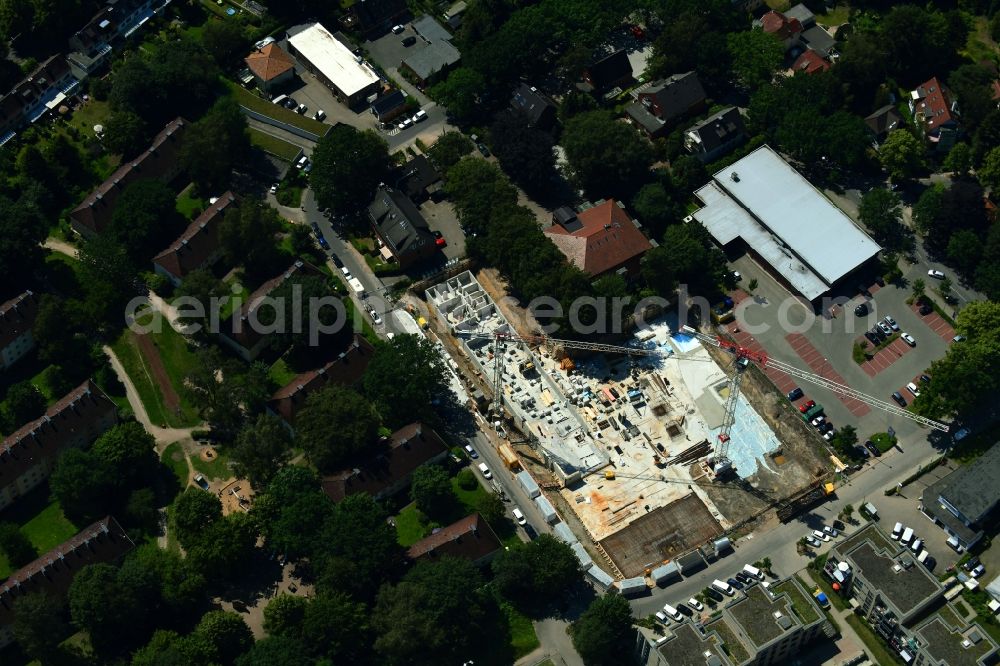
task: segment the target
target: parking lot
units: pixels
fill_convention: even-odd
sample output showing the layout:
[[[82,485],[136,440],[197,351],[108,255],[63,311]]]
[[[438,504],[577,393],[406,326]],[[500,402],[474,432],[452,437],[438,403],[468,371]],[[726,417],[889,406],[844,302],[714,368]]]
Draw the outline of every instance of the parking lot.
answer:
[[[458,221],[457,216],[451,203],[447,201],[435,202],[431,200],[427,200],[420,206],[420,210],[432,230],[440,231],[448,245],[441,251],[447,259],[452,259],[465,256],[465,236]]]
[[[329,124],[340,123],[346,124],[361,130],[376,128],[376,119],[366,108],[360,111],[353,111],[341,103],[325,84],[321,83],[316,77],[300,65],[296,65],[295,70],[298,78],[295,83],[291,84],[286,92],[291,97],[299,103],[307,106],[306,115],[311,118],[317,109],[322,109],[326,114],[325,122]]]

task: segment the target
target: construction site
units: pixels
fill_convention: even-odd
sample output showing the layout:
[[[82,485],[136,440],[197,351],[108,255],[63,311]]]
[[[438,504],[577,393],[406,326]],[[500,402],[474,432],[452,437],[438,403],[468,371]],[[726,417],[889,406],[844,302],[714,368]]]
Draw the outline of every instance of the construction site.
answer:
[[[537,479],[586,532],[580,539],[597,545],[623,577],[640,576],[659,565],[707,545],[734,526],[816,484],[829,468],[823,451],[805,429],[786,428],[781,439],[748,399],[769,398],[755,375],[743,383],[748,392],[733,391],[734,362],[667,317],[643,328],[621,346],[544,339],[516,329],[472,274],[466,271],[426,290],[429,311],[492,390],[493,424],[527,446],[545,463],[547,478]]]

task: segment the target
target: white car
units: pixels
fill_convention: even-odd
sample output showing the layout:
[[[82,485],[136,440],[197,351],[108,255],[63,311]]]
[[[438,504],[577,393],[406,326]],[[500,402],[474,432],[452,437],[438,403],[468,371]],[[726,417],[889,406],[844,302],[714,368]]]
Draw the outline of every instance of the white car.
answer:
[[[899,324],[889,315],[884,316],[884,322],[889,325],[890,329],[893,331],[899,331]]]
[[[824,423],[826,419],[823,415],[820,415],[816,417],[811,422],[813,426],[817,427]]]
[[[400,34],[405,31],[405,26],[401,24],[396,24],[398,25],[393,26],[391,30],[393,34]]]
[[[268,192],[272,195],[276,194],[279,184],[277,183],[273,183]]]
[[[414,124],[418,123],[426,119],[427,115],[423,109],[419,110],[412,116],[411,121]]]
[[[377,311],[373,307],[369,306],[368,311],[370,317],[375,325],[382,325],[382,320]]]
[[[836,434],[836,430],[830,430],[825,433],[821,436],[827,441],[832,441],[832,440]]]
[[[412,119],[408,117],[403,120],[403,121],[399,123],[398,128],[401,130],[405,130],[413,125]]]
[[[915,339],[907,332],[903,332],[900,337],[909,345],[914,348],[916,345]]]
[[[812,534],[817,540],[824,541],[829,541],[830,536],[822,531],[818,530],[813,530]]]
[[[824,526],[823,529],[824,532],[832,537],[836,538],[839,534],[838,530],[837,530],[831,526]]]
[[[512,514],[516,521],[518,525],[524,526],[527,522],[526,518],[519,508],[513,508]]]
[[[915,397],[919,397],[920,391],[914,382],[910,382],[906,385],[906,389]]]
[[[346,265],[342,265],[344,266],[341,266],[341,270],[345,277],[349,279],[352,277],[350,270]]]
[[[935,269],[930,269],[927,274],[931,277],[937,279],[944,279],[945,275],[943,272]]]
[[[693,597],[687,601],[688,605],[694,609],[700,612],[704,610],[704,607],[702,603]]]

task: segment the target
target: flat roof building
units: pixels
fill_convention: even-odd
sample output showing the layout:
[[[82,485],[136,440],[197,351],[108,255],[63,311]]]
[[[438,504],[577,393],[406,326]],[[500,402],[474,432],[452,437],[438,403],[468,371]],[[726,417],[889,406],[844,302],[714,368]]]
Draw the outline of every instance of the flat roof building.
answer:
[[[983,525],[1000,502],[1000,487],[995,480],[1000,477],[1000,445],[995,444],[977,460],[961,467],[927,487],[924,492],[925,501],[922,509],[925,514],[944,527],[945,531],[957,538],[964,548],[970,548],[983,537]]]
[[[781,282],[810,301],[814,301],[877,255],[882,248],[805,178],[766,144],[716,174],[710,182],[694,193],[704,205],[691,216],[704,226],[721,246],[726,247],[738,241]]]
[[[327,85],[343,104],[351,108],[357,107],[379,91],[381,83],[378,74],[359,57],[354,54],[320,23],[315,23],[295,27],[289,30],[287,43],[289,51],[299,59],[300,63]]]

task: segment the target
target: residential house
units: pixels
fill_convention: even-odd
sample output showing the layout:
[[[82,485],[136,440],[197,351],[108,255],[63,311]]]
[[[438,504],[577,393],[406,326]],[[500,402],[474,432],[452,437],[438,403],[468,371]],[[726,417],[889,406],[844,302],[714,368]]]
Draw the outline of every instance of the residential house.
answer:
[[[638,274],[640,257],[653,246],[640,229],[640,224],[629,216],[622,203],[609,199],[578,213],[567,207],[558,208],[553,215],[553,224],[543,232],[572,263],[592,277],[596,278],[602,275],[615,272],[629,276]]]
[[[706,94],[695,72],[691,71],[655,81],[645,85],[633,92],[635,102],[626,107],[626,113],[634,124],[641,128],[652,140],[666,135],[680,119],[701,112],[706,108]]]
[[[799,38],[802,32],[803,28],[799,20],[795,18],[791,18],[780,12],[773,10],[766,13],[759,21],[761,29],[765,32],[774,36],[784,44],[786,52],[799,45]]]
[[[409,48],[409,55],[401,61],[400,69],[410,74],[422,89],[443,78],[461,59],[460,51],[451,43],[452,37],[433,17],[426,15],[412,22],[411,26],[418,39],[417,44]]]
[[[792,66],[793,74],[805,73],[806,74],[813,74],[828,71],[832,66],[829,60],[814,51],[807,49],[801,53]]]
[[[88,22],[69,39],[71,51],[66,58],[75,76],[82,81],[106,64],[114,47],[134,34],[155,15],[161,14],[172,0],[105,0],[104,5]]]
[[[405,0],[359,0],[351,5],[347,13],[342,20],[343,27],[350,30],[355,30],[370,38],[386,32],[394,25],[404,22],[410,16]]]
[[[784,12],[770,11],[754,23],[768,33],[774,35],[785,45],[786,51],[797,49],[805,49],[816,52],[824,61],[837,56],[835,49],[836,41],[824,28],[816,24],[814,14],[803,4],[799,4]]]
[[[222,253],[219,231],[226,211],[236,205],[236,197],[230,190],[221,196],[212,200],[208,208],[196,218],[180,236],[165,250],[153,258],[154,272],[168,278],[174,286],[179,286],[190,272],[210,266],[220,258]]]
[[[116,405],[91,380],[87,380],[46,410],[43,416],[22,426],[0,443],[0,510],[9,506],[19,497],[27,493],[48,478],[59,455],[68,448],[85,446],[118,422]]]
[[[916,561],[916,557],[907,547],[892,539],[874,523],[870,523],[835,545],[829,553],[823,572],[841,595],[849,600],[856,614],[865,620],[877,636],[906,663],[955,666],[959,665],[980,666],[996,663],[1000,647],[978,623],[964,619],[965,614],[958,612],[946,603],[945,587],[926,567]],[[995,477],[989,477],[988,484],[993,487]]]
[[[407,554],[410,559],[417,561],[433,561],[443,557],[452,557],[470,560],[475,566],[485,566],[502,550],[502,544],[490,525],[477,512],[447,526],[435,530],[433,534],[413,544],[408,550]]]
[[[172,121],[155,137],[147,150],[122,165],[105,181],[79,204],[70,214],[72,228],[83,237],[91,237],[101,234],[111,222],[117,198],[128,185],[143,179],[153,179],[169,183],[179,176],[181,170],[178,158],[184,135],[189,123],[181,116]]]
[[[134,544],[123,529],[113,517],[107,516],[85,528],[71,538],[10,575],[0,589],[0,649],[14,642],[13,626],[17,611],[17,601],[28,594],[41,593],[61,600],[66,594],[76,574],[88,565],[115,562],[134,548]]]
[[[731,600],[727,599],[723,608],[702,624],[687,622],[673,626],[665,636],[645,628],[636,629],[635,651],[638,662],[644,666],[759,666],[786,663],[806,650],[807,646],[825,636],[834,636],[835,632],[809,592],[794,577],[778,583],[773,583],[766,588],[759,584],[750,586]]]
[[[384,259],[396,261],[403,270],[431,256],[436,252],[435,238],[425,219],[414,204],[401,192],[383,185],[377,191],[373,202],[368,208],[369,219],[373,232],[382,243],[382,252]]]
[[[953,99],[951,91],[935,76],[911,91],[908,105],[917,125],[926,137],[939,152],[948,152],[954,144],[960,131],[957,102]]]
[[[297,261],[280,275],[265,282],[252,293],[222,324],[220,330],[220,340],[247,362],[255,360],[270,342],[272,333],[269,327],[260,322],[262,313],[266,318],[274,309],[268,296],[294,276],[299,277],[314,276],[326,278],[326,274],[311,264],[301,261]]]
[[[740,144],[746,139],[745,127],[739,110],[735,107],[728,107],[699,122],[684,131],[684,144],[686,149],[704,163],[711,162],[723,156]]]
[[[71,95],[75,93],[79,87],[79,80],[74,77],[66,60],[62,53],[50,57],[36,67],[31,74],[19,82],[8,92],[0,98],[0,145],[10,140],[21,127],[33,123],[54,111]]]
[[[877,110],[865,118],[865,122],[876,141],[880,142],[886,138],[889,133],[896,129],[903,127],[903,119],[901,115],[894,104],[889,104]]]
[[[252,52],[244,59],[247,66],[253,75],[258,88],[266,93],[270,93],[291,81],[294,76],[294,59],[275,42],[271,42]]]
[[[379,123],[388,123],[405,111],[407,107],[406,97],[403,92],[397,89],[393,89],[384,93],[370,105],[370,112],[375,116]]]
[[[35,344],[32,331],[36,319],[39,302],[39,297],[33,292],[29,290],[8,301],[0,304],[0,370],[6,370],[34,348]]]
[[[442,177],[426,155],[419,155],[396,169],[397,178],[396,186],[407,198],[416,203],[421,203],[429,198],[433,198],[441,192]]]
[[[603,55],[584,69],[582,76],[583,82],[576,85],[585,92],[591,92],[597,95],[603,95],[615,88],[625,89],[633,84],[634,78],[631,64],[628,59],[627,53],[623,48],[609,54]]]
[[[363,336],[355,334],[350,346],[335,359],[317,369],[301,373],[273,394],[268,403],[268,410],[283,419],[289,427],[294,426],[295,417],[298,411],[305,403],[309,395],[331,385],[351,387],[359,384],[374,353],[374,348]]]
[[[423,465],[441,461],[447,455],[448,447],[434,430],[418,421],[398,430],[382,443],[383,451],[350,469],[346,469],[323,478],[322,488],[332,501],[339,502],[348,496],[362,492],[366,492],[376,499],[386,498],[408,486],[413,471]]]
[[[537,88],[522,82],[519,87],[515,90],[511,99],[511,108],[524,114],[528,120],[531,127],[544,130],[550,130],[556,122],[556,106],[547,96],[539,92]]]
[[[922,511],[949,534],[957,539],[962,547],[969,549],[981,540],[984,535],[984,528],[988,526],[1000,500],[1000,485],[996,481],[1000,476],[1000,445],[995,444],[973,463],[964,465],[926,487],[923,494]]]

